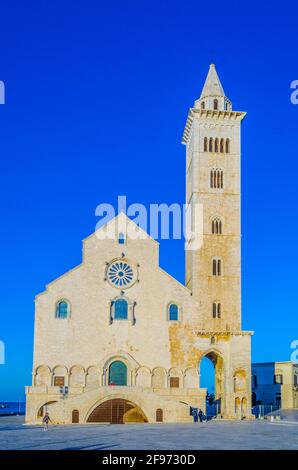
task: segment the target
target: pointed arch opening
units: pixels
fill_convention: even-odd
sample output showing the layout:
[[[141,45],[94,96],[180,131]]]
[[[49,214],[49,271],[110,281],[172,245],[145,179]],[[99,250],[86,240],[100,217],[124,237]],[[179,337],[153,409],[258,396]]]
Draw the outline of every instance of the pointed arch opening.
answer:
[[[213,349],[204,354],[201,358],[199,364],[200,384],[200,388],[207,388],[206,405],[206,412],[208,416],[216,416],[222,414],[224,411],[224,364],[223,359],[219,353]]]

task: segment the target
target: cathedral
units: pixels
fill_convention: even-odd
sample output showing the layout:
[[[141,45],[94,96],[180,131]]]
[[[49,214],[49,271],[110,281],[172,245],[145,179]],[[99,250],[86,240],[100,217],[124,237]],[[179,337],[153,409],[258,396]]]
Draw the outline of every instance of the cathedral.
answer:
[[[46,410],[54,423],[114,423],[145,422],[185,423],[194,421],[191,412],[195,408],[206,409],[206,389],[200,386],[200,365],[205,356],[212,362],[215,372],[215,398],[217,418],[232,419],[251,418],[251,332],[241,329],[241,123],[246,113],[232,110],[232,103],[226,96],[214,65],[211,63],[201,95],[189,110],[182,140],[186,150],[186,204],[191,207],[199,205],[203,208],[202,238],[200,246],[185,247],[186,278],[184,286],[159,266],[159,243],[137,226],[140,237],[131,236],[128,227],[134,224],[123,212],[83,240],[82,263],[48,284],[35,300],[34,360],[31,386],[26,386],[26,423],[40,423]],[[101,236],[102,232],[113,227],[115,237]]]

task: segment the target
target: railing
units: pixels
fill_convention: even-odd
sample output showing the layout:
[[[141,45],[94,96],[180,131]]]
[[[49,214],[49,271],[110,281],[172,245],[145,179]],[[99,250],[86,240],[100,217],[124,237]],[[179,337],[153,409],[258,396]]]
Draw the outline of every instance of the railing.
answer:
[[[259,404],[261,405],[257,405],[252,408],[252,414],[256,416],[257,419],[263,419],[269,417],[276,417],[276,416],[280,417],[280,406],[274,405],[267,405]]]

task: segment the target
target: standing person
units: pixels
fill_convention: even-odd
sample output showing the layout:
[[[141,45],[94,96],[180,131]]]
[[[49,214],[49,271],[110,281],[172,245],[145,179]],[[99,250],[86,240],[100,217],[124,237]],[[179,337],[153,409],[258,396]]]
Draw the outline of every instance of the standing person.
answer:
[[[43,422],[44,427],[44,431],[47,431],[48,429],[49,420],[50,422],[51,420],[49,416],[48,412],[46,412],[44,417],[43,418],[42,422]]]
[[[200,422],[202,423],[203,419],[203,412],[200,408],[199,410],[199,413],[198,414]]]

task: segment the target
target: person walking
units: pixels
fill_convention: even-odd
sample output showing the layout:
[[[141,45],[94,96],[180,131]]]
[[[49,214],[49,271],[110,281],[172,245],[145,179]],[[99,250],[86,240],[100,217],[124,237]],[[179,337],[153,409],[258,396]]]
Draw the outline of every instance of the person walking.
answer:
[[[203,420],[203,412],[200,408],[198,414],[198,415],[200,422],[201,424]]]
[[[46,412],[44,417],[43,418],[42,422],[43,422],[44,427],[44,431],[48,431],[48,427],[49,421],[52,422],[49,416],[48,412]]]

